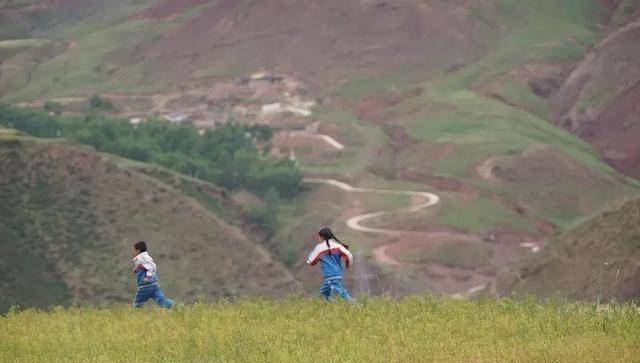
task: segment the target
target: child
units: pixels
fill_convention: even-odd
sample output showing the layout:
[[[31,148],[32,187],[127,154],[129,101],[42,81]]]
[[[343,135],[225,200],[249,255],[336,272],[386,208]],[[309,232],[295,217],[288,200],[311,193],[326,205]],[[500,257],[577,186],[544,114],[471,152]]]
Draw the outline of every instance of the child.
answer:
[[[173,301],[165,297],[159,285],[156,272],[157,268],[151,257],[147,252],[147,247],[145,241],[140,241],[134,244],[134,267],[133,271],[136,275],[137,285],[137,290],[134,302],[134,307],[141,307],[148,299],[153,298],[161,307],[170,308],[174,305]]]
[[[354,302],[342,283],[342,266],[341,259],[344,258],[347,269],[353,262],[353,255],[348,251],[348,246],[340,241],[328,227],[320,229],[317,236],[318,243],[308,257],[307,264],[313,266],[320,260],[324,280],[320,288],[320,295],[329,300],[333,292],[348,302]]]

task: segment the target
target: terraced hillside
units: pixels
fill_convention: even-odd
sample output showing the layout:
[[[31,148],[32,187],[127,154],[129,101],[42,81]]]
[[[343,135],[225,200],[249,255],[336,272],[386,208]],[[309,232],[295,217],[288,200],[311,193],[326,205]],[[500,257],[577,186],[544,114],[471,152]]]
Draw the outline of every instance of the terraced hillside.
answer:
[[[87,302],[98,304],[119,301],[129,301],[135,289],[131,268],[131,244],[137,240],[148,240],[159,267],[159,274],[164,288],[168,294],[184,301],[235,295],[278,295],[296,291],[297,285],[289,270],[273,260],[268,252],[245,236],[241,230],[230,225],[211,211],[217,206],[220,211],[225,207],[225,192],[218,188],[186,181],[183,177],[170,178],[171,172],[155,167],[141,173],[137,165],[97,153],[91,148],[68,142],[29,138],[2,128],[0,136],[0,229],[0,264],[2,273],[0,311],[12,305],[33,306]],[[200,194],[197,201],[184,193],[187,189]],[[206,208],[199,200],[209,200],[211,208]],[[162,180],[147,174],[165,174]]]

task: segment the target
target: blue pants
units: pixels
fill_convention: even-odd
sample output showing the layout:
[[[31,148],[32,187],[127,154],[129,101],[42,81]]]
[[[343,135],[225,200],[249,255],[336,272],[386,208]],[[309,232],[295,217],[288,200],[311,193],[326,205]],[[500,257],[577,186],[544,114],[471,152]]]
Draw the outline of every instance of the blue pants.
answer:
[[[150,286],[139,286],[136,293],[134,303],[134,307],[142,307],[143,304],[151,298],[153,298],[157,304],[165,308],[171,308],[174,304],[172,300],[165,297],[163,292],[158,284],[154,284]]]
[[[335,277],[331,278],[326,278],[323,282],[320,288],[320,295],[328,301],[333,293],[339,296],[343,299],[348,302],[354,302],[354,299],[350,296],[348,292],[343,285],[341,277]]]

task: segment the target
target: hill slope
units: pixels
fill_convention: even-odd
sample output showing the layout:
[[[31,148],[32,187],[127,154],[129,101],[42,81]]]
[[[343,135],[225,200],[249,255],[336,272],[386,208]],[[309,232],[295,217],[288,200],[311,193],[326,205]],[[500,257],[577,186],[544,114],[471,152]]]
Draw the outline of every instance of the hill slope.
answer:
[[[552,97],[556,122],[571,130],[595,145],[610,164],[623,172],[636,178],[640,178],[640,149],[637,141],[640,137],[640,110],[638,104],[640,97],[640,7],[629,1],[619,4],[618,17],[614,17],[605,36],[592,48],[587,56],[577,64],[559,89]]]
[[[505,293],[510,291],[534,294],[540,296],[562,296],[578,299],[615,298],[619,300],[636,299],[640,294],[640,198],[636,198],[586,220],[558,237],[550,241],[539,257],[527,262],[525,266],[505,276],[501,289]]]
[[[543,247],[546,239],[597,209],[637,194],[639,183],[622,175],[614,159],[633,165],[635,133],[635,88],[624,84],[625,74],[636,77],[636,29],[618,33],[637,18],[637,1],[620,0],[530,1],[489,0],[441,1],[274,1],[118,0],[114,7],[95,0],[66,0],[42,2],[26,1],[0,8],[0,15],[12,21],[0,23],[4,40],[0,45],[0,93],[3,100],[41,107],[47,100],[59,102],[63,113],[85,113],[88,97],[97,92],[114,102],[115,112],[124,117],[177,114],[192,119],[195,127],[210,127],[217,121],[265,122],[277,128],[307,130],[312,137],[297,137],[283,129],[273,151],[296,159],[309,177],[338,179],[353,186],[437,192],[442,201],[436,207],[415,211],[402,210],[416,201],[390,196],[346,193],[328,185],[313,187],[278,210],[282,226],[270,242],[279,257],[306,279],[318,278],[316,271],[305,270],[302,262],[317,225],[331,225],[354,246],[365,268],[359,271],[358,292],[432,291],[455,294],[494,280],[498,273]],[[605,149],[578,128],[561,127],[564,114],[582,97],[606,87],[610,78],[621,93],[602,116],[604,121],[579,123],[604,137]],[[348,218],[377,211],[395,212],[367,220],[367,226],[403,232],[398,236],[354,232],[344,225]],[[570,74],[589,59],[598,60],[585,72],[588,92],[572,85]],[[319,134],[329,136],[345,147],[338,150],[321,141]],[[615,77],[607,77],[608,64],[622,58]],[[385,259],[378,259],[374,251],[386,251]],[[599,133],[611,125],[615,131]],[[607,145],[619,145],[608,153]],[[79,10],[64,12],[70,6]]]
[[[1,289],[0,310],[10,305],[43,306],[73,302],[90,302],[129,301],[135,288],[131,271],[131,243],[143,239],[150,242],[150,251],[158,263],[160,278],[167,294],[180,300],[192,300],[199,296],[206,297],[283,294],[294,291],[296,285],[289,271],[270,257],[269,253],[251,241],[238,229],[229,225],[196,201],[168,184],[111,160],[89,148],[67,142],[28,138],[3,129],[0,138],[0,228]]]
[[[4,76],[13,78],[13,90],[5,90],[11,94],[21,87],[17,99],[39,98],[91,92],[110,92],[157,90],[189,85],[200,86],[222,79],[243,76],[262,68],[286,73],[321,86],[354,74],[376,74],[404,65],[421,65],[425,72],[433,74],[467,62],[483,52],[490,34],[484,26],[467,21],[466,7],[484,7],[485,2],[476,0],[458,3],[409,1],[391,3],[380,1],[251,1],[247,0],[197,1],[175,0],[149,1],[119,1],[110,6],[87,0],[68,0],[45,3],[37,8],[28,6],[0,7],[0,14],[18,24],[12,28],[6,23],[5,37],[21,39],[27,36],[51,39],[61,47],[54,49],[41,49],[40,54],[27,54],[5,61]],[[26,58],[39,64],[36,68],[23,63]],[[78,9],[68,14],[64,10],[69,8]]]

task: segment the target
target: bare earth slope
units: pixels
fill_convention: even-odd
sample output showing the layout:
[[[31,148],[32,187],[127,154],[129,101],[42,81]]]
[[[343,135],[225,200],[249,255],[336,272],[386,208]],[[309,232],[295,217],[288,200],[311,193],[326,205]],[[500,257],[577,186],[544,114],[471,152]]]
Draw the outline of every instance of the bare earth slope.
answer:
[[[540,255],[521,268],[503,276],[500,286],[503,293],[513,292],[534,294],[538,296],[560,296],[578,299],[615,298],[619,300],[636,299],[640,293],[640,199],[636,198],[588,219],[549,243]]]
[[[501,24],[494,16],[483,22],[469,21],[469,9],[482,9],[488,13],[495,12],[493,5],[477,0],[452,2],[403,0],[394,2],[349,0],[311,1],[280,0],[276,1],[225,0],[215,1],[192,0],[136,1],[119,0],[111,6],[88,0],[65,0],[29,6],[0,6],[0,18],[8,20],[0,28],[6,39],[52,38],[62,48],[53,50],[40,49],[41,55],[31,49],[19,56],[0,54],[0,89],[0,97],[25,87],[18,97],[22,100],[57,95],[74,95],[105,90],[111,92],[161,90],[207,85],[216,80],[245,76],[260,69],[286,73],[314,85],[325,86],[354,75],[378,75],[398,67],[420,66],[420,73],[433,75],[471,62],[487,50],[494,30]]]
[[[482,39],[474,23],[468,22],[465,8],[481,1],[444,2],[339,0],[321,1],[248,1],[218,0],[183,26],[172,31],[158,41],[144,46],[145,61],[158,75],[184,81],[189,79],[196,70],[204,68],[228,68],[239,67],[249,71],[262,67],[295,75],[303,79],[322,84],[348,74],[387,70],[395,66],[420,65],[435,71],[442,71],[453,64],[467,61],[483,49]]]
[[[142,239],[150,241],[151,252],[159,266],[160,279],[167,294],[181,300],[192,300],[199,296],[211,298],[234,295],[279,295],[294,291],[297,286],[288,270],[272,260],[268,252],[250,241],[241,231],[224,222],[193,199],[159,180],[107,160],[92,149],[70,143],[28,138],[11,135],[4,128],[0,140],[0,229],[0,272],[3,277],[0,281],[0,310],[12,305],[35,306],[86,301],[97,303],[129,300],[134,290],[134,283],[131,271],[131,244]]]
[[[640,9],[633,14],[627,17],[622,24],[613,27],[608,33],[575,68],[552,99],[558,123],[574,132],[593,144],[602,154],[605,160],[621,172],[640,179],[640,102]]]

